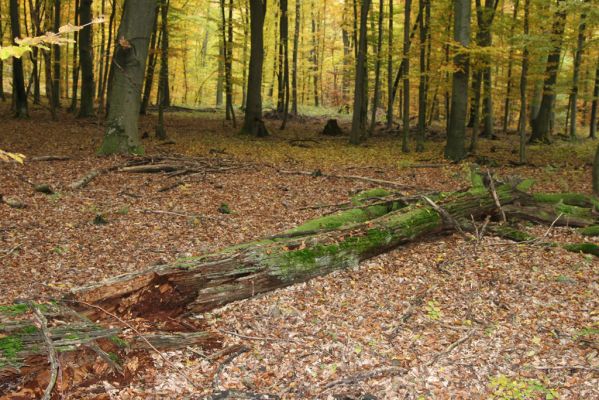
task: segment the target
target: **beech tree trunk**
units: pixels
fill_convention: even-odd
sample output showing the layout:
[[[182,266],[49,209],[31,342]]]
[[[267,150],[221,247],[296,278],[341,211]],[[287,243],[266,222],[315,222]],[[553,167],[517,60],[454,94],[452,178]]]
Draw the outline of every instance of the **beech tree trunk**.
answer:
[[[262,120],[262,87],[264,50],[263,29],[266,10],[266,0],[250,0],[250,15],[251,43],[248,81],[246,110],[242,130],[244,133],[259,137],[269,135]]]
[[[573,68],[574,69],[573,74],[572,87],[569,101],[570,103],[570,120],[569,133],[571,140],[577,140],[577,127],[578,117],[577,119],[578,102],[579,82],[582,57],[584,50],[586,30],[586,11],[583,10],[580,17],[580,22],[578,31],[577,48],[576,50]],[[589,0],[584,1],[588,4]]]
[[[593,97],[591,109],[591,116],[589,132],[589,138],[595,139],[597,135],[596,133],[597,131],[598,117],[597,112],[598,114],[599,94],[599,60],[597,64],[595,76],[595,81],[593,93]]]
[[[129,153],[138,154],[143,152],[138,133],[138,122],[142,87],[148,50],[149,40],[156,10],[156,3],[152,0],[127,0],[124,10],[117,36],[119,40],[114,51],[114,63],[118,63],[119,67],[113,69],[109,84],[110,88],[108,100],[109,105],[104,140],[98,152],[102,154]]]
[[[360,19],[360,30],[356,66],[354,98],[352,125],[350,136],[350,143],[354,144],[358,144],[364,139],[366,132],[368,105],[367,63],[367,28],[368,14],[370,7],[371,0],[362,0]]]
[[[408,144],[410,125],[409,127],[410,117],[410,79],[409,81],[410,65],[409,54],[411,45],[410,30],[411,6],[412,0],[406,0],[405,4],[404,23],[404,32],[403,55],[402,63],[403,71],[402,69],[403,91],[403,110],[402,133],[402,151],[405,153],[409,152],[409,144]],[[422,19],[422,14],[419,20],[420,22]]]
[[[80,107],[78,115],[81,118],[90,117],[94,115],[94,91],[95,87],[94,83],[93,62],[93,52],[92,29],[92,25],[87,25],[80,31],[79,38],[79,55],[81,70],[81,90]],[[90,23],[92,19],[92,0],[80,0],[79,12],[80,24],[85,25]]]
[[[549,136],[551,127],[552,115],[554,112],[556,95],[554,89],[556,85],[563,40],[563,36],[566,22],[566,11],[563,6],[564,0],[558,0],[552,30],[551,50],[547,58],[547,62],[541,104],[538,112],[532,121],[532,133],[530,141],[534,143],[536,142],[547,143],[551,142]]]
[[[466,127],[466,120],[468,97],[468,84],[470,64],[468,55],[458,53],[454,58],[454,63],[457,70],[453,73],[453,77],[449,129],[447,133],[447,144],[445,150],[445,157],[451,160],[456,161],[462,160],[466,155],[465,145]],[[454,41],[459,42],[462,47],[468,47],[470,43],[470,38],[471,0],[456,0],[454,3]]]
[[[12,71],[13,81],[13,92],[15,117],[19,118],[28,118],[28,113],[27,94],[25,88],[23,65],[22,58],[13,58],[12,63],[13,67]],[[20,38],[19,4],[17,0],[10,0],[11,35],[13,39],[12,43],[15,44],[14,38]]]

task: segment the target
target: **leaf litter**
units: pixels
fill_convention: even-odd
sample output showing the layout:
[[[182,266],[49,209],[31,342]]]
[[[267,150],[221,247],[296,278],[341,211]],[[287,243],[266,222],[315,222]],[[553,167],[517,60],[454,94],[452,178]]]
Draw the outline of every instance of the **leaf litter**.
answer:
[[[522,245],[488,236],[476,244],[456,234],[443,237],[434,236],[378,257],[358,267],[226,306],[197,317],[224,337],[223,349],[247,349],[241,353],[211,357],[200,349],[191,348],[164,354],[196,383],[194,388],[155,353],[137,376],[127,383],[109,382],[63,394],[65,398],[81,398],[101,392],[110,398],[201,398],[217,390],[267,393],[290,399],[426,398],[489,398],[514,385],[555,391],[562,398],[599,398],[599,352],[598,261],[557,248]],[[311,148],[289,146],[288,141],[301,135],[301,125],[261,142],[237,136],[219,121],[193,115],[172,117],[168,131],[175,143],[167,147],[153,140],[146,144],[149,154],[177,154],[235,158],[249,167],[221,174],[209,173],[166,192],[159,191],[168,179],[164,174],[140,175],[113,172],[96,177],[84,190],[69,190],[69,185],[88,171],[126,163],[122,157],[99,158],[90,156],[102,136],[96,124],[69,119],[58,128],[49,122],[1,120],[2,125],[26,131],[27,135],[0,138],[0,148],[32,156],[69,155],[70,160],[0,164],[1,194],[21,199],[27,207],[19,209],[0,204],[0,297],[4,305],[21,298],[49,298],[85,283],[187,257],[288,229],[323,212],[310,206],[343,203],[353,193],[376,186],[365,182],[276,173],[276,168],[369,176],[437,190],[450,190],[467,185],[465,168],[453,165],[412,169],[409,165],[443,161],[433,144],[419,160],[405,159],[393,138],[373,137],[367,147],[356,148],[322,138]],[[537,178],[539,190],[591,192],[587,180],[591,168],[583,162],[575,164],[555,156],[550,159],[561,168],[497,167],[496,172]],[[554,228],[548,235],[552,241],[577,242],[585,240],[570,228]],[[34,192],[30,183],[50,185],[55,193],[50,195]],[[523,227],[527,232],[540,236],[547,228]],[[142,130],[152,125],[151,116],[142,120]],[[93,224],[99,214],[107,224]],[[509,147],[496,157],[509,157]],[[532,148],[534,163],[542,161]],[[225,203],[231,213],[218,212]],[[307,124],[314,132],[318,121]]]

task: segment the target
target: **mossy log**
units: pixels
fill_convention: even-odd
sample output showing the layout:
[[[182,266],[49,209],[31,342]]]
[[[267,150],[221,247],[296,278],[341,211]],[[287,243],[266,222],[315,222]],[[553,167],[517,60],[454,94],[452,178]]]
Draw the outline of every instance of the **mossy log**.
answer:
[[[477,219],[496,212],[497,204],[488,188],[478,187],[468,191],[436,195],[436,208],[424,199],[408,205],[393,203],[387,207],[372,209],[371,217],[365,217],[362,212],[370,212],[367,207],[354,214],[355,210],[345,211],[338,215],[339,219],[335,221],[332,216],[317,220],[285,233],[262,240],[231,247],[214,254],[183,260],[142,271],[113,278],[104,282],[73,290],[72,298],[100,306],[112,312],[143,316],[154,313],[167,313],[173,315],[204,312],[224,304],[297,283],[337,270],[355,266],[364,260],[423,237],[454,229],[456,220]],[[501,204],[509,205],[528,196],[513,185],[505,184],[497,186],[496,193]]]

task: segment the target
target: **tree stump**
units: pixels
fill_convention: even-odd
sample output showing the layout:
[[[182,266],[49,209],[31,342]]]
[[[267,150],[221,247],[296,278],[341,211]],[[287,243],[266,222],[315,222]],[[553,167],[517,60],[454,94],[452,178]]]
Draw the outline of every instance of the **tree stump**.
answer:
[[[340,128],[336,119],[329,119],[322,133],[322,135],[329,136],[340,136],[344,134],[344,133],[341,128]]]

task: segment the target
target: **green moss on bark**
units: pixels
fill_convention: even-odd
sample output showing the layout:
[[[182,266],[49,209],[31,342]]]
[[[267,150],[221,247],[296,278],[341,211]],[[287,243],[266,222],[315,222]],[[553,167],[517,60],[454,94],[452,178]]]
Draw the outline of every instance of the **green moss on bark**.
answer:
[[[586,254],[592,255],[598,257],[599,257],[599,246],[595,244],[589,243],[580,243],[576,244],[572,244],[564,245],[563,247],[567,250],[572,252],[576,252]]]
[[[595,225],[591,226],[579,229],[578,231],[581,235],[586,236],[599,236],[599,225]]]

